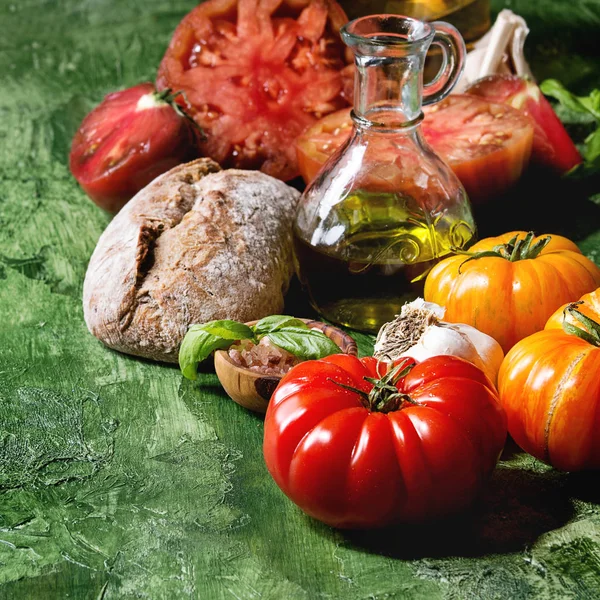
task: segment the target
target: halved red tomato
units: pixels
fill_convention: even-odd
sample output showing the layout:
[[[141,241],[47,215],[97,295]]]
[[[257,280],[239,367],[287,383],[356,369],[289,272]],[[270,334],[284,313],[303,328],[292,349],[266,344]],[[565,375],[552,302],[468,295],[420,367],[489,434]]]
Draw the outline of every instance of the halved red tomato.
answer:
[[[519,179],[529,161],[533,135],[533,127],[528,118],[515,109],[467,95],[452,95],[438,103],[424,108],[425,118],[422,123],[421,128],[424,138],[441,158],[446,161],[460,179],[472,201],[479,202],[506,191]],[[303,133],[295,142],[300,171],[306,183],[310,182],[328,159],[349,137],[352,130],[351,109],[347,108],[327,116]]]
[[[192,121],[181,112],[169,90],[156,92],[153,83],[143,83],[131,88],[109,94],[87,115],[73,138],[69,160],[72,174],[90,198],[101,207],[110,212],[116,212],[138,191],[155,178],[173,167],[197,156],[196,129]]]
[[[449,96],[437,104],[424,107],[425,118],[422,124],[422,131],[426,140],[453,170],[463,184],[471,200],[475,203],[500,194],[508,190],[518,181],[529,162],[533,137],[533,128],[528,118],[516,110],[501,104],[484,101],[474,102],[475,97],[457,94]]]
[[[574,143],[550,104],[536,83],[528,79],[513,75],[491,75],[474,82],[465,92],[481,97],[489,101],[503,103],[513,107],[530,116],[534,125],[534,133],[532,153],[532,161],[548,167],[560,173],[565,173],[582,162],[582,158]]]
[[[182,90],[188,103],[188,110],[207,135],[200,151],[226,167],[257,169],[284,180],[298,176],[298,170],[293,141],[303,131],[323,116],[348,104],[344,97],[341,72],[350,60],[338,32],[347,19],[343,9],[333,0],[208,0],[191,11],[178,26],[159,68],[157,86]]]

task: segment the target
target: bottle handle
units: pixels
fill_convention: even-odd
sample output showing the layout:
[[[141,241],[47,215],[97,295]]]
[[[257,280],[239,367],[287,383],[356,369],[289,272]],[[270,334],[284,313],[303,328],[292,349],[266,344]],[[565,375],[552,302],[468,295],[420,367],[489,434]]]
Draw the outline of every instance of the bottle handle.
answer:
[[[466,50],[464,39],[457,29],[450,24],[442,21],[436,21],[429,24],[435,29],[435,34],[431,45],[439,47],[442,53],[442,66],[434,78],[427,84],[423,86],[423,105],[431,104],[440,101],[449,94],[456,84],[464,69]]]

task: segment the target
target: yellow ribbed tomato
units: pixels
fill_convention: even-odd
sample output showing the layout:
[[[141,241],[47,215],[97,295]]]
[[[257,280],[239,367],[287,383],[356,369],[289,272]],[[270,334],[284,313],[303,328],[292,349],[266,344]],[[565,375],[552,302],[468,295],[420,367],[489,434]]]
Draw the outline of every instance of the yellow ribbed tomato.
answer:
[[[495,338],[506,353],[518,341],[542,329],[550,316],[559,306],[572,301],[600,286],[600,268],[582,254],[572,241],[557,235],[545,235],[536,237],[531,233],[517,231],[482,240],[473,246],[468,253],[450,256],[436,265],[427,276],[424,293],[425,300],[439,304],[447,309],[443,320],[468,324]]]
[[[600,320],[600,287],[594,291],[583,295],[579,300],[581,304],[577,307],[580,312],[591,319],[596,320]],[[567,303],[554,312],[545,325],[545,329],[563,329],[563,320],[566,316],[567,322],[574,324],[578,324],[576,319],[569,312],[565,313],[565,309],[570,305]]]
[[[600,438],[597,434],[600,427],[600,289],[582,298],[583,302],[572,303],[550,318],[545,329],[522,340],[514,346],[504,359],[499,374],[499,396],[507,415],[509,433],[523,450],[558,469],[568,471],[600,469]]]

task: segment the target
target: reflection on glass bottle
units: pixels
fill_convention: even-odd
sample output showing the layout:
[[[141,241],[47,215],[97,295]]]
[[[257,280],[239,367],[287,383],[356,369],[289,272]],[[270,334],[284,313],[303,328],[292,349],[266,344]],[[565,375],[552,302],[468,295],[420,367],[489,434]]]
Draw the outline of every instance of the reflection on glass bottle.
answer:
[[[454,28],[442,23],[430,24],[398,16],[380,15],[352,21],[343,28],[342,37],[356,55],[354,129],[349,141],[331,158],[302,196],[294,225],[296,268],[314,308],[327,319],[356,329],[375,332],[385,322],[393,319],[404,302],[422,294],[425,276],[434,264],[456,247],[465,248],[475,235],[475,226],[467,197],[458,179],[425,142],[420,134],[421,108],[424,91],[426,103],[439,100],[449,92],[461,71],[464,54],[464,43]],[[444,71],[428,87],[422,84],[423,65],[428,48],[434,39],[446,56]]]

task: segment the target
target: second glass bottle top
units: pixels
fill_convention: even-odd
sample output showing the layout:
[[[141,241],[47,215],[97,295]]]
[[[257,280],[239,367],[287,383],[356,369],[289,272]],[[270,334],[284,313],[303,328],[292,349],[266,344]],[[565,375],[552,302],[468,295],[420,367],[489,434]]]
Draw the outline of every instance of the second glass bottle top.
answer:
[[[465,52],[464,42],[455,27],[443,22],[428,23],[398,15],[374,15],[350,21],[341,31],[343,40],[354,52],[356,65],[353,118],[354,130],[348,142],[333,155],[302,195],[294,225],[295,256],[298,274],[314,308],[328,320],[359,330],[376,332],[382,324],[393,319],[405,302],[423,294],[424,279],[432,266],[455,247],[464,249],[475,236],[475,226],[467,196],[457,177],[424,141],[420,131],[421,106],[440,100],[449,93],[462,72]],[[432,43],[439,46],[444,58],[441,70],[431,83],[423,86],[423,69],[427,51]]]

